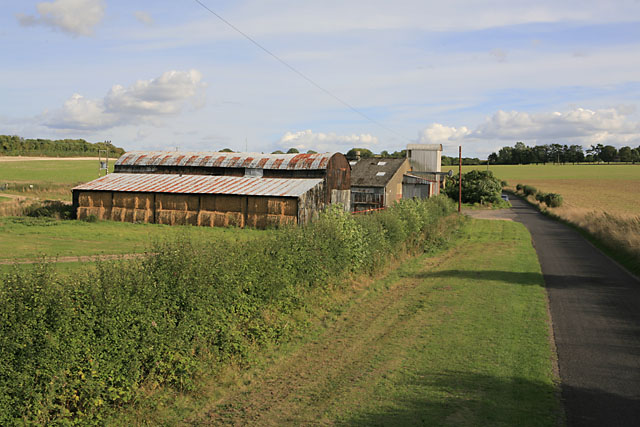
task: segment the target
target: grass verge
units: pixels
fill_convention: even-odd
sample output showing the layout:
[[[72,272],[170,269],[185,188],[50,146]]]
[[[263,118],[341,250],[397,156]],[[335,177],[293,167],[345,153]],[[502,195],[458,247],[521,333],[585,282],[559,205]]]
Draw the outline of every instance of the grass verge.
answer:
[[[288,343],[257,354],[251,371],[229,366],[218,375],[201,378],[199,389],[193,393],[180,393],[166,389],[151,393],[134,408],[112,419],[114,423],[271,425],[332,424],[359,425],[558,425],[562,419],[554,373],[545,291],[536,255],[525,227],[515,222],[469,220],[460,232],[451,232],[448,249],[406,260],[375,281],[357,281],[347,288],[334,288],[330,293],[314,293],[299,316],[312,318],[307,332]]]

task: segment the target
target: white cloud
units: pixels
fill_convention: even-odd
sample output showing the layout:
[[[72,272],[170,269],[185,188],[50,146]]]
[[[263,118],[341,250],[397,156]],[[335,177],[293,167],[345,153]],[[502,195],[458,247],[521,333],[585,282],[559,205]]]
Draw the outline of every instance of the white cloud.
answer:
[[[620,146],[627,145],[635,146],[640,144],[640,122],[634,120],[629,116],[635,112],[635,108],[627,106],[594,110],[576,108],[562,112],[551,112],[533,113],[514,111],[506,112],[500,110],[472,131],[463,126],[459,128],[450,127],[437,123],[432,124],[420,133],[419,142],[428,143],[483,143],[494,141],[502,141],[499,146],[511,145],[517,141],[522,141],[529,145],[553,143],[576,144],[586,147],[598,143]]]
[[[316,151],[339,151],[356,146],[364,148],[370,148],[379,143],[378,138],[370,134],[362,134],[340,135],[333,132],[327,133],[315,133],[309,129],[302,131],[285,133],[279,141],[279,145],[283,147],[294,147],[302,151],[312,149]]]
[[[149,13],[142,11],[135,11],[134,13],[134,17],[140,22],[144,24],[149,25],[153,24],[154,21],[152,17]]]
[[[418,143],[429,144],[444,144],[458,141],[467,136],[471,133],[467,127],[463,126],[458,128],[446,126],[438,123],[433,123],[419,133]]]
[[[41,2],[36,5],[37,12],[37,16],[21,14],[15,15],[22,26],[42,25],[61,30],[75,36],[81,35],[85,36],[89,36],[93,35],[94,28],[101,22],[104,16],[105,5],[103,0],[56,0],[53,2]]]
[[[45,126],[52,128],[65,129],[88,130],[106,129],[134,122],[152,119],[156,117],[179,114],[189,100],[197,105],[203,102],[205,84],[201,82],[202,76],[200,72],[196,70],[188,71],[170,71],[163,73],[160,77],[150,80],[140,80],[128,88],[118,85],[114,85],[104,98],[95,100],[88,99],[79,94],[75,94],[59,109],[50,113],[45,113]]]

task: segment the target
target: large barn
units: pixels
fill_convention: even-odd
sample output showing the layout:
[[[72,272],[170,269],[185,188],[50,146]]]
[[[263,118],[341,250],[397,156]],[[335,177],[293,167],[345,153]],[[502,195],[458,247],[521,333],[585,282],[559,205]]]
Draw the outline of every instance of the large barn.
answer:
[[[73,203],[79,220],[94,214],[99,219],[133,222],[147,222],[163,224],[184,224],[214,226],[230,226],[263,228],[293,223],[304,224],[314,219],[328,203],[342,203],[349,210],[350,192],[350,167],[345,157],[339,153],[284,155],[270,155],[246,153],[220,153],[134,152],[124,154],[116,163],[115,172],[73,188]]]
[[[324,183],[326,203],[340,203],[348,207],[350,196],[351,168],[345,156],[340,153],[282,154],[203,152],[131,151],[126,153],[118,159],[114,167],[114,173],[174,174],[228,176],[297,179],[315,178],[322,179]]]

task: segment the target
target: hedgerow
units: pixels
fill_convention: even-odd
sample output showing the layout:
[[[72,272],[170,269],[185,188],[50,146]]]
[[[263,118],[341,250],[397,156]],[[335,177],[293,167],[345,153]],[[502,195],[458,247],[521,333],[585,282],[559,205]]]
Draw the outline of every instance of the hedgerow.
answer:
[[[171,386],[181,390],[193,389],[197,375],[231,360],[247,363],[251,349],[267,343],[278,343],[290,338],[293,331],[291,315],[306,304],[304,297],[310,290],[345,283],[344,279],[354,274],[373,273],[385,267],[395,253],[427,249],[451,230],[441,230],[436,224],[455,209],[447,197],[437,197],[425,201],[405,200],[380,213],[355,217],[336,208],[329,208],[313,225],[277,230],[248,241],[234,242],[193,243],[186,238],[156,243],[150,247],[148,256],[138,260],[100,263],[95,271],[69,278],[58,277],[46,263],[27,271],[18,269],[4,275],[0,289],[0,415],[0,425],[70,423],[100,423],[106,409],[124,405],[133,400],[139,387]]]

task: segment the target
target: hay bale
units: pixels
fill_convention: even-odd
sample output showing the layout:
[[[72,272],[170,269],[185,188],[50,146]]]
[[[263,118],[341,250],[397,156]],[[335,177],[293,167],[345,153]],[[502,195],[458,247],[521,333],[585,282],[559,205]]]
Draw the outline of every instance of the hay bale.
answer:
[[[159,210],[191,211],[198,211],[199,207],[199,196],[195,195],[175,194],[156,194],[156,209]]]
[[[247,212],[253,214],[268,214],[268,205],[269,197],[248,197],[248,202],[247,206],[248,206]]]
[[[114,207],[124,208],[129,209],[152,209],[153,203],[153,194],[143,193],[114,192],[113,199],[113,203]]]
[[[156,212],[157,222],[161,224],[174,225],[197,225],[198,216],[196,212],[185,211],[179,210],[161,210]]]
[[[197,225],[200,226],[208,226],[212,227],[215,226],[215,212],[207,211],[200,211],[198,215],[197,221]]]
[[[267,215],[263,213],[264,214],[260,214],[250,213],[248,214],[247,215],[247,221],[246,225],[250,227],[261,229],[262,229],[266,228],[267,224]]]
[[[100,207],[108,209],[112,208],[112,196],[111,192],[80,192],[78,199],[78,205],[85,207]]]
[[[218,195],[216,196],[207,196],[206,206],[203,197],[203,209],[214,211],[223,212],[244,212],[245,198],[244,196],[230,195]],[[210,198],[214,199],[214,203],[213,207],[209,207]]]
[[[164,210],[160,211],[156,211],[156,220],[158,224],[174,225],[174,220],[172,215],[172,211]]]

